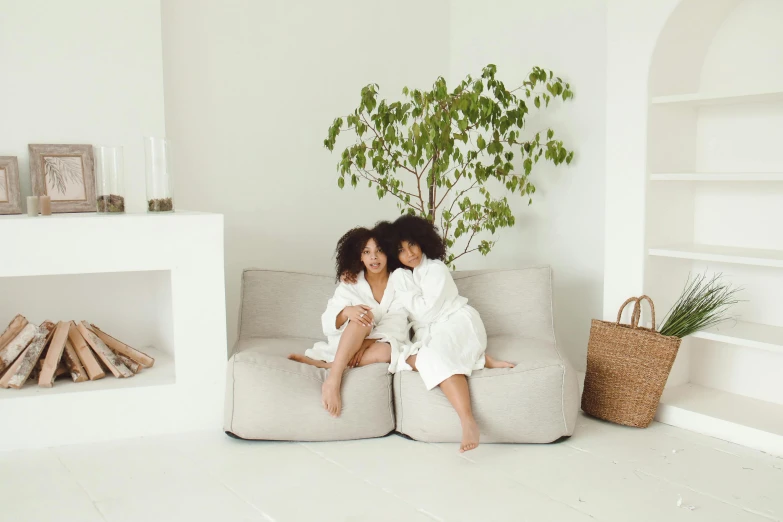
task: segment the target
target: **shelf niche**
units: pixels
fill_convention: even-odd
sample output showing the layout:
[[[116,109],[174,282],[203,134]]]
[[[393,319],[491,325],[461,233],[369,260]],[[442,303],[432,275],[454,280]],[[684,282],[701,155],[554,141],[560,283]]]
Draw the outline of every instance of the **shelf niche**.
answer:
[[[662,316],[678,296],[690,274],[720,273],[735,285],[745,287],[740,297],[746,301],[731,311],[740,319],[733,330],[726,325],[685,340],[671,375],[657,418],[661,421],[760,449],[783,452],[783,429],[749,419],[742,428],[745,417],[715,410],[715,403],[760,405],[758,411],[783,411],[782,387],[753,382],[783,372],[783,301],[775,297],[783,288],[783,236],[775,224],[783,221],[783,158],[778,153],[783,136],[783,70],[779,66],[778,51],[783,45],[783,3],[772,0],[683,0],[674,10],[660,34],[652,58],[648,83],[647,180],[645,194],[645,236],[644,291],[654,298]]]

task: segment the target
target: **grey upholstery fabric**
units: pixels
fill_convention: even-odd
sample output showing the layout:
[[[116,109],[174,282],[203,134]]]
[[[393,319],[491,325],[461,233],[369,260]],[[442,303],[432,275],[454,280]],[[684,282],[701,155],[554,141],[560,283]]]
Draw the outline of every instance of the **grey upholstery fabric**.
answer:
[[[476,371],[468,378],[474,415],[481,429],[483,442],[509,443],[513,442],[542,443],[551,442],[563,436],[572,434],[578,405],[576,397],[566,397],[563,392],[567,381],[576,384],[576,375],[570,365],[564,365],[551,343],[531,339],[498,336],[489,338],[487,353],[493,356],[515,362],[517,366],[512,369],[487,369]],[[415,372],[403,372],[394,376],[396,422],[396,430],[418,440],[430,442],[459,442],[461,434],[459,419],[440,388],[427,391],[421,378]]]
[[[323,409],[320,399],[321,387],[326,375],[326,370],[288,360],[286,356],[290,353],[301,353],[314,343],[308,339],[284,339],[252,338],[239,341],[239,350],[229,362],[227,397],[231,397],[226,408],[225,430],[246,439],[322,441],[367,438],[384,436],[394,429],[391,377],[385,364],[376,364],[349,370],[345,374],[342,390],[343,410],[340,418],[334,419]]]
[[[487,369],[473,372],[469,380],[474,415],[481,429],[483,442],[516,442],[545,443],[573,433],[578,410],[579,396],[576,374],[569,362],[558,351],[555,340],[552,309],[551,270],[547,267],[529,269],[459,272],[453,275],[460,292],[481,315],[488,334],[487,353],[497,358],[511,361],[518,365],[513,369]],[[428,392],[417,373],[407,372],[394,375],[396,430],[415,439],[430,442],[460,442],[461,431],[458,417],[439,388]]]
[[[322,337],[320,318],[327,301],[333,295],[335,283],[332,277],[295,273],[247,269],[243,274],[239,339],[228,365],[224,430],[245,439],[318,441],[368,438],[386,435],[394,429],[393,399],[390,376],[384,363],[348,370],[344,377],[342,391],[343,409],[340,419],[331,418],[321,405],[321,386],[326,376],[326,370],[288,360],[289,353],[303,353]]]
[[[334,293],[336,285],[333,277],[300,273],[260,270],[245,270],[243,274],[239,335],[240,339],[256,337],[284,338],[295,337],[323,340],[320,319],[328,300]]]
[[[347,371],[343,384],[343,415],[338,419],[331,418],[320,405],[320,390],[327,371],[287,360],[288,353],[301,353],[322,337],[319,318],[336,285],[331,277],[260,270],[246,270],[243,275],[239,339],[228,367],[225,420],[225,430],[243,438],[279,440],[343,440],[382,436],[395,429],[415,439],[433,442],[459,442],[461,433],[458,417],[439,388],[428,392],[416,372],[404,372],[392,377],[383,363]],[[474,412],[482,431],[482,442],[549,442],[573,433],[580,400],[575,371],[557,349],[552,318],[551,270],[547,267],[516,270],[459,272],[453,274],[460,291],[481,314],[489,337],[488,354],[517,363],[515,369],[487,369],[474,372],[469,381]]]

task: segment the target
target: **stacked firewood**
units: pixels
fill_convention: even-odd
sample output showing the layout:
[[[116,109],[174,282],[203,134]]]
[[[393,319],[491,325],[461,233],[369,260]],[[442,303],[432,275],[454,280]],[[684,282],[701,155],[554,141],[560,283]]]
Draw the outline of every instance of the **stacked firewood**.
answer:
[[[0,387],[21,389],[28,380],[35,382],[41,387],[49,388],[53,386],[55,379],[61,375],[69,375],[76,383],[104,378],[107,370],[118,378],[127,378],[154,364],[154,359],[107,334],[95,325],[86,322],[62,321],[55,323],[46,321],[36,326],[21,315],[17,315],[0,336]]]

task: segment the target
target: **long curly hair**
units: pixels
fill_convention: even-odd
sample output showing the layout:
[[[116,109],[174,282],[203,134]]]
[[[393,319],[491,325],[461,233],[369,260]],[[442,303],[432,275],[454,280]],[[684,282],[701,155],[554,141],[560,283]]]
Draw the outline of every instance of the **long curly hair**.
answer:
[[[417,245],[421,248],[422,252],[427,258],[432,259],[444,260],[446,256],[446,247],[438,231],[437,227],[425,219],[421,217],[413,215],[403,215],[396,220],[393,224],[395,234],[396,246],[394,250],[396,258],[402,241],[406,241]]]
[[[335,257],[336,281],[339,282],[344,274],[349,274],[355,278],[365,267],[361,260],[362,252],[369,241],[373,239],[387,257],[387,270],[391,272],[401,266],[397,257],[397,251],[398,243],[394,241],[395,233],[395,227],[388,221],[379,221],[373,229],[362,227],[353,228],[344,234],[338,241],[335,251]]]

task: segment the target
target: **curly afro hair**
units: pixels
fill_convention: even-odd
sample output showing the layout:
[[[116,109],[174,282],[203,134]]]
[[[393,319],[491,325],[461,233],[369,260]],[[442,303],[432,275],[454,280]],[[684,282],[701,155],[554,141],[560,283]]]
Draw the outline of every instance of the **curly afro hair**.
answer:
[[[396,220],[393,224],[396,238],[395,237],[397,247],[394,251],[395,253],[399,251],[399,247],[402,241],[406,241],[417,245],[421,248],[422,252],[427,258],[432,259],[444,260],[446,253],[446,247],[438,231],[437,227],[424,218],[413,215],[403,215]]]
[[[401,266],[397,257],[397,243],[394,239],[395,228],[389,221],[382,221],[377,223],[373,229],[362,227],[353,228],[344,234],[338,241],[335,252],[336,282],[340,281],[342,275],[349,274],[355,277],[365,269],[361,259],[362,251],[372,238],[380,248],[387,256],[387,270],[391,272]]]

